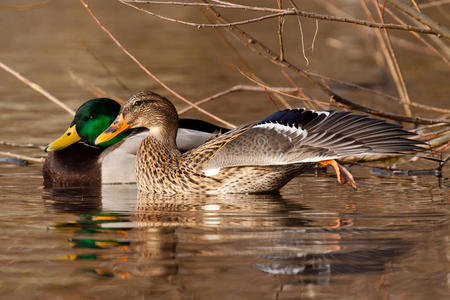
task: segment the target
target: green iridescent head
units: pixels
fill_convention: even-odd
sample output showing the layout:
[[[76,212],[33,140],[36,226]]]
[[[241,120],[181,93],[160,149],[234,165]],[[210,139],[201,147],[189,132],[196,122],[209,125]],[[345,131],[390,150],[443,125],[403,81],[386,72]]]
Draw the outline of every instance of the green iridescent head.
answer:
[[[46,147],[46,151],[57,151],[65,148],[74,143],[79,141],[92,146],[107,147],[120,141],[127,136],[131,132],[128,130],[109,141],[96,145],[95,144],[96,138],[113,122],[120,110],[120,104],[108,98],[97,98],[88,101],[79,107],[69,128],[60,138],[51,143]]]

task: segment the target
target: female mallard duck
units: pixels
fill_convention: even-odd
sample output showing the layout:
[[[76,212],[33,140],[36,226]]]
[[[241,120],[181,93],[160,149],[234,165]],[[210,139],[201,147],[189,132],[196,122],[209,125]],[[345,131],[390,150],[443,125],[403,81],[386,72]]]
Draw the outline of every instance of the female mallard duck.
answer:
[[[325,111],[314,111],[302,109],[285,110],[273,114],[262,120],[243,125],[210,140],[198,147],[183,154],[176,147],[178,116],[173,104],[165,98],[152,92],[140,92],[124,103],[118,116],[111,126],[95,139],[97,144],[108,141],[129,128],[145,127],[149,130],[137,153],[137,183],[140,191],[154,193],[256,193],[276,191],[304,170],[316,163],[333,164],[335,159],[351,156],[393,153],[398,154],[417,151],[421,142],[405,138],[411,134],[399,126],[347,112]]]
[[[136,182],[135,162],[136,152],[146,134],[144,129],[135,131],[129,130],[124,131],[109,141],[96,145],[95,140],[115,119],[120,109],[120,104],[108,98],[98,98],[87,101],[79,107],[69,129],[59,138],[47,146],[46,150],[49,154],[45,161],[43,168],[44,186],[48,187],[63,186],[96,186],[102,183],[131,183]],[[177,145],[181,151],[186,151],[203,143],[215,133],[226,129],[198,120],[182,119],[178,130]]]

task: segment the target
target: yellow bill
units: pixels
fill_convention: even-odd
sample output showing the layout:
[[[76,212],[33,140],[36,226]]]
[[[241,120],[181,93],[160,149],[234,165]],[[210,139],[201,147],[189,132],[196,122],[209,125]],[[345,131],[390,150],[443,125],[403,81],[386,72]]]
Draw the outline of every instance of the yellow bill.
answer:
[[[132,127],[132,124],[128,124],[124,119],[122,114],[119,114],[115,120],[103,133],[99,135],[95,141],[96,146],[97,145],[104,142],[108,141],[112,139],[120,133]]]
[[[45,149],[46,152],[55,151],[61,150],[77,142],[81,139],[77,132],[76,127],[76,125],[74,125],[68,129],[67,130],[62,136],[48,145]]]

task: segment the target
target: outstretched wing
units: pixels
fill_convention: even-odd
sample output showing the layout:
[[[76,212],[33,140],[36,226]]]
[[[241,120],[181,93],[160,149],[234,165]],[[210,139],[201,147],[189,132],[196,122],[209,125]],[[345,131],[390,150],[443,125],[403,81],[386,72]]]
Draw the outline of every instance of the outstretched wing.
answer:
[[[408,139],[412,134],[404,130],[399,126],[380,120],[361,115],[355,115],[348,112],[324,111],[317,112],[303,109],[294,109],[277,112],[261,121],[256,123],[247,124],[239,129],[233,130],[223,136],[221,141],[214,140],[201,147],[208,150],[215,142],[219,142],[203,165],[203,169],[219,169],[225,167],[259,165],[280,165],[307,162],[316,162],[358,155],[397,154],[418,151],[422,142]]]

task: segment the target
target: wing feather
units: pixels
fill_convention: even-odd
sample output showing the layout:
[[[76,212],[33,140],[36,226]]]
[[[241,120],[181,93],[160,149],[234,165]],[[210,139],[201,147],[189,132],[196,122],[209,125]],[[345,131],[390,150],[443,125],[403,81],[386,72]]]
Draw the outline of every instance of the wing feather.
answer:
[[[406,138],[413,134],[403,130],[400,126],[388,123],[382,120],[373,119],[363,115],[355,115],[349,112],[323,111],[316,111],[301,109],[286,110],[274,113],[261,121],[244,125],[225,134],[193,151],[209,151],[209,156],[203,160],[203,169],[214,169],[226,167],[258,165],[280,165],[307,162],[315,162],[332,159],[361,155],[397,154],[418,151],[422,142]]]

